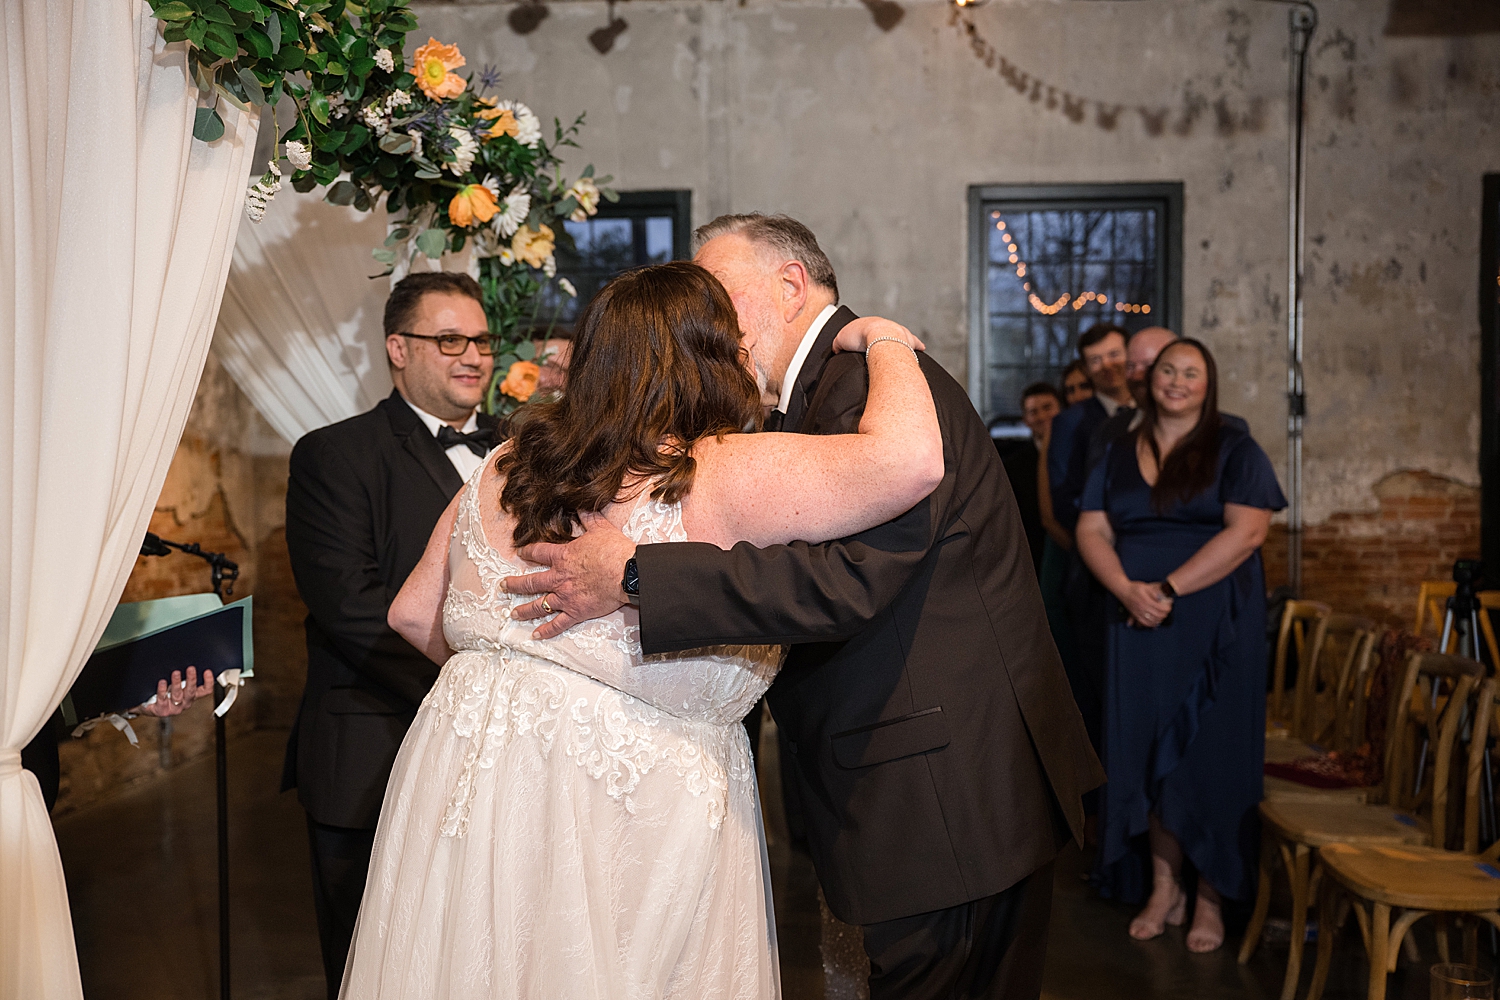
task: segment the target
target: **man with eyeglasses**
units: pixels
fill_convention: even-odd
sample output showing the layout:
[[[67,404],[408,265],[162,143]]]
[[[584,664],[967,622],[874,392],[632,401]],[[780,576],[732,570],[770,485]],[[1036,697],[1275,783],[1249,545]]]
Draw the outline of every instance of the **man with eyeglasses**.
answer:
[[[477,411],[493,372],[492,344],[477,282],[462,273],[428,272],[409,275],[395,285],[385,307],[386,353],[394,390],[369,412],[304,435],[292,450],[287,498],[286,539],[297,587],[307,607],[307,682],[284,765],[283,790],[294,787],[307,812],[315,903],[329,999],[337,996],[364,887],[379,810],[395,756],[418,707],[437,677],[438,668],[386,625],[390,604],[419,560],[440,516],[494,443],[496,420]]]

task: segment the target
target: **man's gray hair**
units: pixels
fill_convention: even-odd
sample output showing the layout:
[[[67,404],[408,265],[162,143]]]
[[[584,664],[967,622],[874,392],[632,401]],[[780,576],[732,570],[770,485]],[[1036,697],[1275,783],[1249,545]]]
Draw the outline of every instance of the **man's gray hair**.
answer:
[[[752,213],[722,215],[695,230],[693,238],[694,253],[711,240],[724,235],[738,234],[785,260],[795,260],[802,264],[811,282],[829,291],[838,303],[838,288],[834,269],[809,228],[789,216]]]

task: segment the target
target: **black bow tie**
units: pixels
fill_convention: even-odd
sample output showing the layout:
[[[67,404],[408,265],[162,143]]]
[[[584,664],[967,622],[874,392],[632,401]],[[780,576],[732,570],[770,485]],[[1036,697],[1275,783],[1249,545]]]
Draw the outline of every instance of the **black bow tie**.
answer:
[[[481,428],[469,433],[459,432],[449,425],[443,424],[438,429],[437,440],[444,450],[460,445],[468,447],[477,457],[484,457],[493,446],[493,435],[491,431]]]
[[[781,430],[786,414],[779,410],[773,408],[763,421],[763,430],[773,432]]]

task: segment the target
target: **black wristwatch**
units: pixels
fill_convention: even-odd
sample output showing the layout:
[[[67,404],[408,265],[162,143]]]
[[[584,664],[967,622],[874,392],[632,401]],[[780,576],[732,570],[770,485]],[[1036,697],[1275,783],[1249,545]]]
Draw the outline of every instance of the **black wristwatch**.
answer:
[[[632,556],[626,563],[621,586],[629,603],[634,606],[639,606],[640,601],[639,594],[639,578],[637,560]]]
[[[1165,596],[1175,600],[1178,596],[1177,592],[1168,579],[1164,578],[1159,584],[1159,586]]]

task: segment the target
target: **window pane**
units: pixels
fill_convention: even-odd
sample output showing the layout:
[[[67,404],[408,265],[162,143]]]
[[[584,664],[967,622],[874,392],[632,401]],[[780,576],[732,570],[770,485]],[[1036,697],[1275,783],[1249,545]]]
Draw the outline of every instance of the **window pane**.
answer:
[[[570,247],[560,240],[557,252],[558,273],[572,282],[578,292],[577,299],[567,297],[553,287],[543,290],[531,325],[545,327],[554,324],[571,327],[581,309],[613,276],[631,268],[670,261],[687,247],[675,247],[675,235],[678,229],[677,208],[663,205],[660,195],[622,192],[620,202],[601,204],[598,215],[581,222],[566,221],[563,226],[575,245]]]
[[[987,318],[982,409],[988,417],[1018,419],[1021,389],[1037,380],[1060,382],[1062,370],[1075,357],[1077,336],[1096,322],[1109,321],[1133,331],[1160,322],[1165,304],[1166,262],[1160,258],[1157,236],[1163,208],[1095,199],[1045,207],[1031,203],[992,201],[983,207],[988,230],[984,245],[987,259],[984,314]]]

